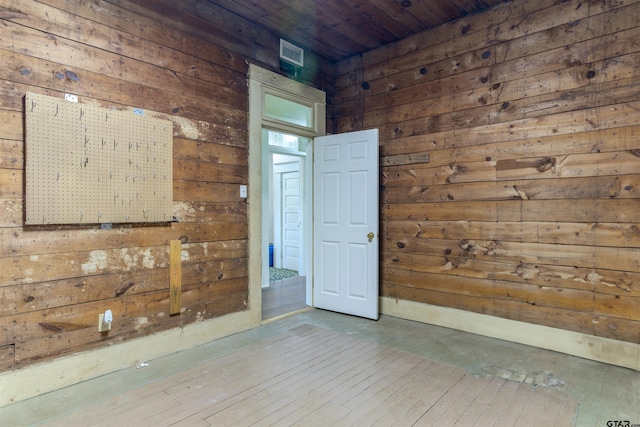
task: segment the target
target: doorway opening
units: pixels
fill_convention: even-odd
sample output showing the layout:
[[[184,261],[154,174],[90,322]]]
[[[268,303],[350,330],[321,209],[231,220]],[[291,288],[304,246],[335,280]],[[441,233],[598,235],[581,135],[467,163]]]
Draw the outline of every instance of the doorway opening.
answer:
[[[269,278],[268,285],[262,288],[262,319],[267,320],[308,308],[307,300],[306,271],[304,252],[305,240],[310,238],[304,232],[305,207],[304,200],[306,199],[304,182],[306,174],[305,163],[306,152],[301,150],[311,142],[307,138],[278,131],[263,129],[263,144],[267,150],[267,164],[269,168],[268,196],[266,200],[268,205],[263,207],[269,214]]]
[[[312,163],[313,137],[325,135],[326,105],[326,93],[251,64],[249,70],[249,258],[249,304],[252,325],[261,324],[264,320],[273,318],[273,312],[267,311],[265,289],[276,289],[270,282],[270,266],[298,272],[295,277],[304,283],[304,307],[313,306],[312,287],[313,268],[312,263]],[[296,191],[300,191],[296,205]]]

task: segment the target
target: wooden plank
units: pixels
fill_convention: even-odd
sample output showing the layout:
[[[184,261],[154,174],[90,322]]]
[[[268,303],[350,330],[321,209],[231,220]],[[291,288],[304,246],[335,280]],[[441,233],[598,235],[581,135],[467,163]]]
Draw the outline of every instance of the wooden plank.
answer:
[[[496,162],[497,180],[522,179],[531,179],[559,177],[597,176],[634,174],[640,170],[640,150],[633,150],[608,153],[602,153],[575,155],[568,155],[561,158],[552,157],[515,159]]]
[[[536,200],[484,202],[450,202],[387,204],[382,205],[382,220],[390,219],[401,220],[446,220],[481,221],[534,221],[538,220],[542,222],[564,221],[571,222],[611,222],[636,223],[640,222],[640,213],[637,209],[637,201],[632,199],[586,199],[584,200]]]
[[[174,182],[173,193],[174,201],[182,202],[225,203],[235,203],[246,202],[246,200],[240,197],[238,184],[247,184],[247,182],[239,182],[236,184],[218,183],[214,183],[199,181],[185,181],[179,180]]]
[[[244,76],[242,72],[235,72],[226,67],[181,52],[118,30],[103,24],[104,14],[97,20],[87,20],[64,10],[23,0],[15,0],[11,5],[22,14],[16,19],[5,20],[7,37],[18,43],[7,50],[20,51],[19,44],[30,43],[43,36],[36,31],[46,32],[47,36],[60,39],[56,50],[65,50],[65,46],[75,46],[77,56],[83,51],[87,55],[92,48],[100,49],[102,58],[111,58],[115,55],[120,56],[123,51],[137,50],[136,62],[130,61],[124,56],[119,57],[123,66],[141,67],[153,73],[153,67],[159,67],[166,71],[156,70],[154,75],[146,75],[145,85],[163,88],[162,84],[155,86],[154,83],[159,83],[162,75],[168,78],[169,71],[180,80],[185,89],[189,86],[196,85],[205,93],[214,88],[218,96],[215,101],[236,108],[246,107],[248,101],[238,96],[238,91],[245,92]],[[58,55],[52,50],[47,54],[42,48],[34,49],[32,44],[30,55],[43,59],[53,60]],[[89,61],[80,68],[87,67],[87,71],[100,72],[98,67],[102,67],[102,73],[115,77],[109,71],[94,61]],[[29,30],[16,26],[13,22],[28,26]],[[64,60],[55,62],[63,64],[69,61],[70,56]],[[163,86],[171,91],[171,84],[167,88],[166,78]],[[129,77],[138,78],[135,74],[127,73]]]
[[[437,144],[432,140],[434,148],[430,153],[430,167],[449,165],[458,162],[464,163],[468,162],[495,161],[520,157],[537,157],[604,152],[612,152],[639,149],[638,135],[640,135],[640,127],[634,126],[616,128],[592,130],[561,135],[552,135],[539,138],[525,138],[473,146],[473,150],[462,150],[456,147],[444,148],[436,148]],[[415,137],[401,138],[383,145],[380,150],[382,156],[406,153],[414,144],[420,145],[429,140],[429,136],[424,135]],[[387,170],[403,169],[395,166]]]
[[[429,163],[429,155],[428,151],[423,153],[406,154],[400,155],[383,157],[381,162],[382,166],[401,165],[416,164]]]
[[[24,193],[24,183],[22,170],[14,169],[0,169],[0,198],[22,198]]]
[[[220,313],[227,314],[226,306],[237,306],[233,296],[244,299],[247,291],[247,277],[234,279],[225,279],[216,286],[198,285],[185,290],[184,301],[185,309],[181,315],[168,319],[169,297],[166,287],[157,291],[138,294],[68,306],[23,313],[12,316],[13,322],[2,326],[3,336],[0,340],[3,344],[12,340],[20,344],[48,338],[54,335],[71,339],[76,331],[82,337],[92,336],[91,341],[105,340],[95,330],[95,315],[107,306],[114,312],[114,319],[118,320],[118,329],[111,329],[109,336],[110,341],[134,333],[143,333],[149,329],[158,330],[169,329],[185,322],[214,318]],[[17,356],[23,361],[25,356],[22,352]],[[75,347],[83,342],[71,342]],[[198,295],[203,290],[207,290],[206,294]],[[205,309],[210,305],[209,312]],[[223,300],[229,298],[228,303]]]
[[[129,224],[117,226],[112,230],[103,230],[97,225],[79,227],[73,226],[39,226],[16,230],[0,228],[0,258],[7,256],[21,256],[47,254],[71,254],[80,248],[84,251],[139,247],[155,247],[167,244],[171,240],[180,240],[184,243],[197,243],[246,239],[248,235],[248,227],[246,222],[220,222],[201,223],[177,223],[141,226],[133,226]]]
[[[0,287],[0,296],[4,302],[0,310],[0,317],[91,302],[119,298],[125,296],[166,290],[166,285],[170,280],[168,267],[149,270],[136,270],[128,272],[116,272],[93,276],[90,280],[82,277]],[[227,287],[217,285],[219,281],[247,277],[248,261],[245,257],[210,261],[190,262],[182,262],[182,271],[183,295],[191,296],[199,286],[205,285],[207,292],[214,290],[219,294]]]
[[[637,329],[640,325],[640,322],[624,319],[601,316],[570,310],[537,306],[521,302],[497,299],[485,299],[480,297],[452,294],[428,290],[404,287],[382,282],[382,296],[421,302],[491,315],[499,317],[542,325],[631,342],[637,342]]]
[[[246,73],[246,62],[244,57],[228,50],[220,45],[212,43],[202,43],[203,38],[187,34],[184,30],[177,29],[175,25],[166,25],[177,21],[166,17],[156,19],[133,13],[128,9],[106,1],[100,3],[100,8],[91,7],[79,0],[45,0],[40,2],[65,11],[71,11],[75,15],[80,16],[88,20],[104,23],[110,28],[157,44],[157,40],[162,40],[162,46],[168,46],[174,49],[219,65],[242,74]],[[211,41],[218,40],[223,37],[233,37],[233,34],[223,34],[219,32],[215,36],[211,32],[209,36]],[[208,71],[212,69],[208,66],[200,70],[192,69],[189,73],[200,73],[204,70]],[[122,16],[132,15],[132,19],[122,19]],[[201,21],[199,27],[204,27]],[[176,16],[174,13],[167,16]],[[131,8],[131,4],[127,5]]]
[[[218,222],[241,222],[247,220],[247,204],[243,202],[233,203],[219,203],[197,202],[183,201],[185,202],[174,202],[173,207],[173,214],[179,222],[195,223]]]
[[[0,139],[19,141],[24,141],[23,114],[10,110],[0,109]]]
[[[174,158],[173,163],[173,175],[175,180],[180,180],[204,182],[209,184],[216,183],[244,183],[248,181],[248,167],[240,165],[230,165],[194,160],[185,160]]]
[[[533,119],[537,117],[577,110],[635,101],[640,90],[637,79],[631,78],[607,83],[584,90],[569,90],[565,92],[558,92],[509,101],[505,100],[495,104],[485,105],[485,99],[481,98],[483,106],[465,110],[456,110],[452,112],[432,116],[420,123],[419,119],[393,123],[378,124],[371,122],[363,122],[365,126],[372,126],[384,128],[390,128],[395,125],[401,127],[394,128],[394,132],[411,132],[411,134],[426,133],[435,133],[449,130],[508,122],[526,118]]]
[[[468,124],[479,125],[499,121],[565,111],[571,109],[597,106],[591,98],[591,104],[585,104],[585,98],[594,97],[597,102],[615,103],[622,102],[626,99],[636,100],[638,90],[637,77],[638,73],[636,65],[639,61],[640,53],[633,53],[584,65],[522,78],[515,73],[512,78],[504,76],[500,83],[471,87],[461,93],[459,85],[455,86],[458,92],[447,92],[440,87],[440,81],[433,82],[433,87],[408,87],[404,98],[402,91],[396,90],[386,94],[386,98],[377,97],[367,98],[365,102],[372,103],[370,108],[365,107],[368,112],[362,115],[362,121],[371,126],[378,126],[389,122],[393,123],[432,116],[439,116],[443,124],[447,122],[455,123],[464,121],[455,115],[466,114]],[[348,121],[354,109],[345,104],[344,110],[340,111],[345,118],[340,121]],[[595,98],[595,94],[603,94],[602,98]],[[363,106],[356,106],[354,111],[359,111]]]
[[[196,141],[183,138],[174,138],[173,142],[174,146],[175,158],[180,159],[201,161],[219,164],[246,166],[248,165],[248,149],[215,143],[210,143],[202,141]]]
[[[256,65],[275,70],[279,69],[278,54],[279,38],[276,34],[249,20],[244,19],[223,7],[216,8],[210,4],[199,4],[182,3],[178,5],[171,1],[163,0],[130,1],[110,0],[109,3],[116,4],[139,17],[157,24],[156,31],[163,35],[159,39],[170,37],[162,31],[167,28],[179,34],[173,43],[181,43],[186,36],[195,40],[184,42],[194,51],[201,50],[202,40],[216,50],[209,55],[206,49],[201,54],[205,60],[213,56],[221,58],[223,66],[226,57],[245,66],[249,57]],[[330,77],[332,71],[332,65],[328,60],[307,49],[305,53],[305,65],[300,77],[303,82],[323,89],[330,93],[334,90]],[[215,13],[204,16],[200,11],[215,8]],[[151,40],[159,40],[155,36]],[[145,37],[146,31],[140,37]]]
[[[481,123],[477,126],[463,127],[459,129],[451,129],[451,124],[441,124],[438,116],[379,126],[382,141],[403,137],[430,133],[429,147],[416,147],[417,150],[425,151],[429,149],[451,147],[455,140],[456,146],[463,146],[480,145],[484,142],[505,142],[520,138],[542,137],[557,134],[565,134],[600,129],[607,129],[626,126],[639,125],[639,120],[634,117],[630,117],[638,106],[636,101],[613,105],[609,105],[537,117],[511,120],[506,127],[504,123],[488,124]],[[440,140],[442,145],[433,146],[434,141]]]
[[[247,113],[243,113],[239,127],[233,127],[205,121],[161,113],[154,111],[144,110],[149,114],[161,119],[171,120],[174,124],[174,137],[183,138],[208,142],[213,142],[224,145],[247,148],[247,129],[245,122]],[[15,93],[19,100],[19,111],[13,113],[0,109],[0,119],[5,112],[6,126],[0,129],[0,137],[7,139],[23,141],[23,126],[19,121],[24,120],[22,112],[24,108],[23,95],[27,90],[46,95],[63,97],[65,93],[48,90],[43,90],[39,88],[25,85],[6,83],[10,86],[19,88]],[[81,97],[80,102],[103,107],[132,110],[134,109],[135,101],[126,101],[132,104],[115,104],[108,101],[102,101],[90,98]],[[0,91],[2,91],[2,85],[0,85]],[[129,100],[134,99],[128,96]],[[0,79],[0,83],[5,82]],[[119,92],[114,89],[116,94]],[[172,108],[172,112],[176,109]]]
[[[613,317],[635,321],[640,321],[640,313],[638,310],[638,306],[640,303],[640,298],[635,297],[625,296],[624,298],[619,295],[601,294],[594,294],[594,313],[608,317]]]
[[[443,72],[438,70],[450,70],[453,62],[455,74],[460,74],[460,66],[467,70],[469,62],[477,64],[489,45],[492,54],[488,59],[500,58],[504,62],[583,42],[594,38],[593,28],[601,29],[600,36],[635,27],[634,19],[637,9],[637,0],[623,4],[610,4],[598,13],[564,4],[540,3],[533,5],[515,3],[491,10],[480,17],[485,21],[478,22],[476,17],[470,17],[409,38],[381,49],[375,50],[361,58],[343,61],[338,64],[338,78],[336,84],[339,94],[344,87],[348,90],[353,82],[353,73],[361,67],[366,68],[358,73],[364,81],[370,82],[372,92],[385,92],[392,88],[400,88],[417,81],[433,80],[443,77]],[[416,63],[425,69],[425,74],[416,70]],[[524,15],[530,17],[524,23],[520,18]],[[504,70],[500,69],[497,75],[502,75]],[[451,43],[455,43],[456,48],[452,50]],[[468,32],[460,34],[465,27]],[[345,99],[335,98],[341,103]],[[490,26],[490,32],[483,31]],[[477,21],[471,25],[470,20]]]
[[[0,347],[0,370],[4,371],[8,371],[14,369],[15,365],[15,344],[8,344]]]
[[[23,198],[6,198],[0,197],[0,227],[15,227],[22,226],[24,222]]]
[[[227,23],[231,23],[237,27],[240,33],[225,31],[226,27],[219,27],[210,21],[205,20],[185,11],[185,6],[162,0],[135,0],[131,1],[111,0],[109,2],[148,22],[156,22],[162,27],[173,29],[179,37],[187,35],[197,40],[205,40],[210,44],[221,47],[222,52],[237,52],[239,56],[246,58],[256,54],[251,43],[252,40],[260,40],[265,38],[269,35],[259,28],[249,26],[247,22],[230,13],[220,10],[220,20]]]
[[[372,48],[377,47],[377,42],[359,31],[354,31],[353,27],[343,21],[342,17],[338,17],[327,11],[324,4],[316,4],[311,7],[288,3],[286,9],[270,3],[259,3],[251,2],[243,5],[241,0],[232,4],[225,4],[224,8],[208,2],[205,6],[198,7],[193,13],[206,20],[214,22],[219,26],[223,27],[227,26],[222,20],[229,10],[240,16],[255,16],[254,20],[259,20],[264,27],[279,28],[283,26],[290,28],[288,36],[290,40],[299,40],[298,43],[312,48],[311,50],[316,51],[320,48],[318,40],[314,37],[318,32],[330,34],[340,39],[342,43],[333,45],[335,57],[345,57],[355,50],[361,49],[363,45]]]
[[[169,262],[169,254],[166,245],[149,247],[129,247],[118,249],[104,249],[66,253],[48,253],[30,256],[6,257],[0,258],[0,268],[4,269],[2,286],[6,286],[74,278],[96,276],[107,273],[118,273],[167,267]],[[215,242],[193,243],[183,245],[183,256],[191,262],[201,262],[208,260],[227,259],[236,257],[247,258],[247,240],[229,240]]]
[[[391,239],[411,236],[416,238],[461,240],[466,239],[485,239],[516,242],[545,243],[559,243],[591,246],[628,247],[640,247],[640,226],[636,223],[608,223],[536,222],[531,221],[515,222],[504,221],[498,222],[446,221],[431,220],[426,221],[389,220],[382,223],[381,228],[384,237]]]
[[[396,276],[390,274],[386,280],[414,288],[443,292],[459,295],[466,295],[490,299],[503,299],[511,301],[523,302],[533,306],[553,307],[586,312],[590,312],[593,307],[592,292],[586,290],[562,288],[546,287],[522,283],[455,276],[416,271],[410,271],[409,279],[401,280]]]
[[[420,152],[437,149],[456,148],[475,146],[491,143],[513,142],[519,140],[528,140],[556,135],[568,135],[578,132],[585,132],[622,127],[635,126],[640,124],[634,116],[634,112],[637,107],[636,102],[630,102],[623,104],[568,112],[530,119],[514,120],[505,128],[505,124],[496,124],[432,133],[427,137],[420,137],[411,130],[399,127],[385,126],[381,131],[381,140],[387,145],[386,139],[402,138],[403,143],[407,141],[406,137],[417,137],[411,139],[413,149]],[[428,128],[428,124],[420,123],[421,129]],[[598,123],[594,122],[597,117]]]
[[[159,306],[167,307],[167,299],[159,299],[157,294],[137,299],[147,304],[151,313],[159,313],[152,317],[144,312],[137,312],[119,311],[125,315],[125,321],[119,321],[119,327],[123,331],[116,336],[113,328],[108,338],[96,340],[94,327],[60,331],[61,326],[66,328],[66,324],[43,324],[50,329],[47,333],[23,342],[16,343],[17,361],[17,366],[24,366],[31,363],[44,361],[57,356],[93,349],[109,344],[115,341],[132,339],[146,333],[156,333],[166,330],[179,327],[183,324],[217,317],[239,311],[246,307],[247,294],[240,293],[210,301],[202,302],[189,308],[183,316],[163,316]],[[99,310],[98,306],[93,308]]]
[[[428,164],[421,163],[415,164],[411,167],[383,169],[382,174],[382,184],[391,191],[407,191],[400,187],[419,186],[425,186],[444,185],[450,183],[475,182],[478,181],[496,181],[496,162],[490,161],[468,163],[458,162],[451,162],[450,164],[443,166],[432,167]],[[383,157],[381,162],[385,163],[386,157]],[[397,155],[396,157],[400,157],[405,155]]]
[[[373,68],[374,64],[384,63],[398,56],[403,56],[412,53],[418,48],[422,48],[425,52],[434,51],[433,57],[439,58],[452,56],[483,46],[479,43],[486,43],[486,28],[492,28],[500,34],[508,29],[517,31],[513,37],[529,33],[540,31],[539,27],[545,24],[532,19],[526,22],[517,19],[522,16],[531,15],[555,5],[551,0],[545,0],[534,4],[527,2],[516,2],[492,9],[480,15],[469,15],[455,22],[445,24],[436,30],[418,34],[376,50],[360,58],[349,58],[338,63],[336,71],[338,75],[345,74],[360,67]],[[371,80],[381,70],[376,70],[364,76],[366,80]],[[448,51],[444,48],[450,43],[455,43],[458,48],[452,51]],[[545,28],[554,27],[557,21],[553,21]],[[385,75],[392,73],[396,68],[384,71]],[[338,79],[338,84],[342,83],[342,86],[350,86]],[[424,61],[417,61],[418,65]]]
[[[405,253],[416,253],[437,256],[446,255],[453,259],[472,259],[520,262],[535,265],[541,264],[550,265],[574,266],[588,268],[609,269],[619,271],[640,272],[640,249],[636,248],[616,247],[598,247],[575,245],[565,245],[534,243],[526,243],[490,240],[465,240],[424,239],[413,237],[406,237],[392,240],[386,238],[382,240],[382,251],[401,251]]]
[[[30,56],[55,63],[66,64],[63,78],[76,82],[84,80],[84,71],[113,78],[123,78],[129,82],[193,99],[208,97],[212,99],[219,99],[221,104],[240,109],[246,108],[247,97],[239,97],[235,91],[206,82],[200,79],[182,75],[174,75],[170,70],[124,57],[117,54],[109,53],[75,41],[59,38],[53,38],[45,33],[3,20],[5,27],[5,33],[9,36],[3,39],[0,48],[17,53],[29,50]],[[98,54],[103,61],[95,61],[91,60]],[[54,41],[58,43],[55,49],[49,48]],[[69,63],[68,58],[73,58],[74,63]],[[113,64],[105,68],[104,63]],[[176,84],[167,84],[168,81]],[[234,97],[239,99],[232,101]]]
[[[616,295],[623,297],[630,296],[635,298],[640,297],[640,286],[636,283],[639,273],[603,269],[538,264],[531,264],[515,260],[480,260],[467,257],[463,258],[446,255],[435,256],[422,254],[405,254],[389,251],[382,254],[382,262],[384,266],[381,275],[384,281],[396,276],[410,276],[413,271],[503,281],[536,285],[542,288],[563,288],[584,290],[599,294]]]
[[[170,296],[169,309],[170,315],[180,314],[181,310],[182,284],[182,275],[181,254],[182,246],[180,240],[170,240],[170,247],[169,263],[170,275],[170,286],[169,290]]]
[[[23,148],[24,144],[20,141],[12,140],[0,139],[0,169],[16,169],[20,170],[24,168],[24,152]]]
[[[462,183],[443,185],[384,188],[380,199],[385,203],[415,203],[445,201],[475,201],[482,200],[486,201],[503,200],[580,199],[639,198],[636,188],[640,188],[640,175],[613,176],[576,178],[565,178],[549,180],[525,180],[515,181]]]
[[[515,61],[508,63],[487,64],[478,58],[488,51],[477,51],[466,62],[483,62],[479,68],[463,72],[459,71],[448,78],[450,61],[442,61],[439,70],[426,81],[416,82],[414,78],[407,77],[403,80],[386,83],[384,90],[367,90],[363,99],[344,100],[336,108],[336,112],[345,119],[351,115],[353,111],[363,111],[362,116],[365,123],[376,124],[386,120],[395,122],[422,116],[438,115],[455,110],[463,110],[486,105],[529,101],[534,105],[534,98],[556,92],[567,92],[562,100],[567,101],[587,90],[601,90],[589,87],[595,83],[601,84],[634,77],[637,73],[633,66],[637,63],[637,46],[631,45],[625,49],[616,52],[614,56],[603,55],[600,59],[587,64],[577,63],[568,68],[561,63],[553,65],[547,64],[535,74],[528,72],[514,72],[513,67],[523,67],[521,62]],[[585,51],[592,47],[590,41],[572,47],[578,57]],[[560,48],[553,51],[538,54],[537,56],[553,56],[557,59],[562,57],[563,52]],[[502,74],[495,74],[495,67],[504,68]],[[633,38],[633,31],[629,29],[629,37]],[[526,59],[534,61],[535,56]],[[544,59],[540,59],[540,63],[544,65]],[[435,74],[441,74],[440,78],[436,78]],[[633,24],[629,23],[629,28],[633,28]],[[574,90],[578,93],[569,92]]]
[[[47,60],[0,48],[0,60],[7,63],[8,70],[3,77],[3,81],[6,86],[2,88],[2,93],[15,96],[14,102],[20,104],[9,106],[23,112],[22,98],[25,92],[33,92],[63,98],[64,93],[71,91],[80,97],[79,102],[109,107],[115,105],[120,109],[130,106],[172,116],[177,115],[192,119],[206,120],[220,127],[246,127],[246,107],[235,108],[210,99],[196,98],[171,92],[171,85],[166,82],[163,88],[152,88],[139,81],[132,82],[123,80],[121,76],[112,76],[71,66],[66,66]],[[68,87],[71,81],[73,88]]]

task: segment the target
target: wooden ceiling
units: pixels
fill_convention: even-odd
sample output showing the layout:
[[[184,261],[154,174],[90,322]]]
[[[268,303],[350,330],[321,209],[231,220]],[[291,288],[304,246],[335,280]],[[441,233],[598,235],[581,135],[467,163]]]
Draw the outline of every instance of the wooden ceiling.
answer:
[[[310,50],[332,62],[373,49],[470,14],[488,9],[507,0],[198,0],[227,10],[258,25],[299,46]],[[213,9],[202,7],[200,13]]]

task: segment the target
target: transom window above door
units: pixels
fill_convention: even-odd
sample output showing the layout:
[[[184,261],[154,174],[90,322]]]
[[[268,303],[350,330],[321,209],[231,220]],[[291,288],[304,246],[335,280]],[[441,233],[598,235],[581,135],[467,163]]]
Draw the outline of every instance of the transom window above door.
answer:
[[[310,140],[309,138],[277,131],[264,129],[263,141],[267,141],[269,146],[274,147],[279,147],[291,150],[304,152],[307,144]]]
[[[263,123],[270,123],[270,127],[285,128],[289,128],[293,127],[304,131],[304,133],[315,133],[317,125],[317,103],[300,99],[292,100],[285,95],[281,95],[275,90],[271,89],[264,92],[262,118],[263,116]]]

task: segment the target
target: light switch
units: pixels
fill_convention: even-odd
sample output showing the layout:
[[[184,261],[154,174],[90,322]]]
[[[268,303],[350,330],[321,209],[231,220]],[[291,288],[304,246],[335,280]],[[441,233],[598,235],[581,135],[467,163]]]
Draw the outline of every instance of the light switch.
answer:
[[[247,198],[247,185],[240,185],[240,197],[243,198]]]

